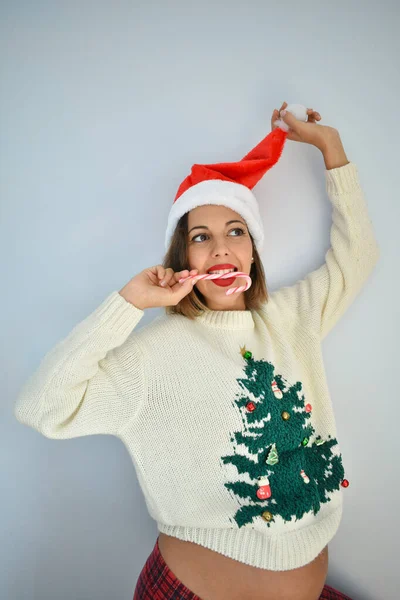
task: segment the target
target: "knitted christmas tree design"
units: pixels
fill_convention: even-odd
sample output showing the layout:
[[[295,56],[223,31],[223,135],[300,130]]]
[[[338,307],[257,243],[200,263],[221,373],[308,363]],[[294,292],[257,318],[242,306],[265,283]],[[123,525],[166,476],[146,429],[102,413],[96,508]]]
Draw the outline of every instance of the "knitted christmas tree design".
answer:
[[[234,402],[241,412],[244,429],[233,433],[234,454],[221,457],[222,464],[233,464],[239,474],[247,474],[246,481],[238,480],[223,484],[242,502],[233,519],[239,527],[249,524],[256,517],[262,517],[269,528],[275,521],[275,516],[279,515],[286,521],[301,519],[303,515],[311,510],[317,514],[322,504],[331,500],[325,493],[340,489],[344,474],[341,454],[332,452],[332,447],[337,444],[336,438],[321,439],[310,424],[312,405],[306,404],[300,381],[290,386],[280,374],[274,374],[274,365],[264,360],[255,360],[250,352],[244,348],[240,350],[245,362],[245,377],[237,380],[244,391]],[[241,444],[247,449],[246,455],[239,452]]]

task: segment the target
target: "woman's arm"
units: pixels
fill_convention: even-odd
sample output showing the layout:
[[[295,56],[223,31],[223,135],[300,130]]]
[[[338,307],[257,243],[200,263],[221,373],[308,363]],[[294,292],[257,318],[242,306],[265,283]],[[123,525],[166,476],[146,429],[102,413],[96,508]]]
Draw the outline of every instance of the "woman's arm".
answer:
[[[326,190],[332,206],[331,246],[325,256],[324,264],[293,285],[283,287],[270,294],[269,301],[276,306],[283,318],[287,316],[292,321],[299,321],[305,328],[315,331],[323,339],[355,299],[372,272],[380,256],[379,249],[360,182],[356,165],[348,160],[337,129],[320,124],[321,115],[312,108],[307,109],[308,122],[300,122],[289,112],[283,113],[287,105],[286,101],[279,111],[275,109],[271,121],[272,130],[276,127],[276,119],[280,116],[289,126],[288,139],[297,142],[307,143],[316,147],[322,152],[326,168]]]
[[[329,170],[336,168],[339,168],[348,164],[349,164],[343,145],[341,141],[339,133],[337,133],[337,136],[333,135],[324,145],[321,150],[323,155],[324,160],[326,169]]]
[[[281,287],[270,295],[269,302],[275,303],[280,313],[289,315],[291,319],[299,319],[303,326],[318,332],[321,340],[325,337],[352,303],[370,276],[380,256],[380,252],[360,183],[356,165],[348,161],[340,143],[325,149],[324,158],[327,168],[325,172],[327,193],[332,204],[332,223],[330,235],[331,245],[325,256],[325,261],[322,266],[291,286]]]
[[[19,422],[35,429],[48,438],[65,439],[96,434],[118,435],[125,426],[136,414],[146,395],[145,360],[132,332],[145,313],[126,301],[118,292],[114,291],[87,317],[75,326],[69,334],[52,348],[42,360],[38,368],[24,384],[19,393],[14,412]]]

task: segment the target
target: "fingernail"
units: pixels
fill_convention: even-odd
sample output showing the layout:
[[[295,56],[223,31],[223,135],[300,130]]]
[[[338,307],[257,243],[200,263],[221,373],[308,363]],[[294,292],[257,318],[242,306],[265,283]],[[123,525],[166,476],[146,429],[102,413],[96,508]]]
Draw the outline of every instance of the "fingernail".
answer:
[[[163,279],[161,282],[161,286],[165,286],[165,282]]]
[[[281,113],[281,116],[285,116],[287,113],[286,109],[285,111],[284,109]]]

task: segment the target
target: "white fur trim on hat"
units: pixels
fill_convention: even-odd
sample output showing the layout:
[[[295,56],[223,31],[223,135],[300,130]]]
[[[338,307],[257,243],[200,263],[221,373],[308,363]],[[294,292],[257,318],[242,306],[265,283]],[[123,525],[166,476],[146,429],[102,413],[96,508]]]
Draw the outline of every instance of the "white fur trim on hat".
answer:
[[[177,224],[183,215],[196,207],[206,205],[222,205],[232,209],[243,217],[253,238],[258,251],[261,252],[264,241],[264,233],[257,199],[250,189],[244,185],[229,181],[216,179],[203,181],[191,187],[182,194],[174,203],[169,213],[165,240],[165,248],[167,251]]]

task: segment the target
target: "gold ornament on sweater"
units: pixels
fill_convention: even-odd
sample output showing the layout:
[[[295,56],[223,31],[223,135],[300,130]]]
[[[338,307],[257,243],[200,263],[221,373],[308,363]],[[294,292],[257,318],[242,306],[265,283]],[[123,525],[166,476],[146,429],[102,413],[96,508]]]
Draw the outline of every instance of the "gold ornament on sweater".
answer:
[[[243,358],[247,359],[252,358],[252,354],[251,352],[246,350],[246,346],[245,345],[242,347],[240,347],[240,352],[243,357]]]

